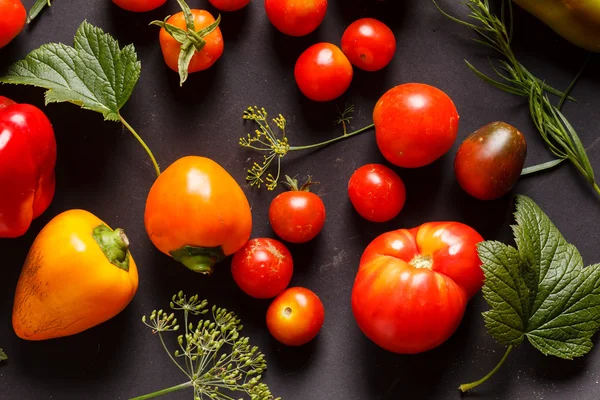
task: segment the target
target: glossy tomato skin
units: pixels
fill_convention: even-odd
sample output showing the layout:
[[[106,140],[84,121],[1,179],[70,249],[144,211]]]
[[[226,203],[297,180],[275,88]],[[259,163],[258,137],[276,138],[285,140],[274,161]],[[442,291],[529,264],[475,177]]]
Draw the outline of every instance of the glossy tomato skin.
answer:
[[[382,348],[399,354],[413,354],[431,350],[446,341],[454,332],[462,319],[468,300],[480,290],[484,278],[476,247],[483,239],[477,232],[468,226],[457,222],[431,222],[412,229],[401,229],[382,234],[370,243],[363,254],[352,292],[352,309],[358,325],[365,335]]]
[[[482,127],[465,139],[459,148],[454,162],[455,175],[461,187],[472,196],[481,200],[492,200],[500,198],[509,192],[519,179],[525,160],[527,152],[527,143],[522,133],[514,127],[504,122],[496,121]]]
[[[384,94],[376,104],[373,114],[377,144],[384,157],[394,165],[406,168],[416,168],[430,164],[448,152],[456,139],[459,122],[459,116],[455,106],[450,97],[438,88],[429,85],[418,83],[408,83],[394,87]]]
[[[290,282],[293,274],[293,262],[292,257],[288,249],[280,242],[274,239],[266,238],[258,238],[250,240],[238,251],[235,254],[232,261],[232,273],[234,280],[238,285],[240,289],[250,296],[255,298],[264,299],[272,298],[280,294],[286,289]]]
[[[312,192],[297,190],[292,191],[284,192],[274,198],[269,208],[269,220],[272,228],[276,235],[285,241],[291,243],[305,243],[315,238],[322,231],[326,218],[326,212],[324,204],[321,198]]]
[[[195,52],[190,62],[188,69],[190,73],[201,71],[209,68],[220,58],[224,50],[224,44],[221,31],[219,27],[204,37],[206,44],[200,52]],[[178,70],[178,62],[181,44],[176,40],[163,28],[160,28],[159,39],[161,48],[165,62],[169,68],[177,72]],[[210,25],[215,22],[215,18],[207,11],[203,10],[192,9],[196,32]],[[171,24],[184,30],[187,30],[183,12],[180,12],[168,18],[167,23]]]
[[[380,70],[387,66],[393,58],[396,51],[396,42],[395,37],[391,29],[383,23],[373,18],[362,18],[350,24],[343,34],[341,44],[343,52],[354,66],[366,71],[375,71]]]
[[[264,5],[267,16],[271,23],[281,32],[290,36],[302,36],[307,35],[315,30],[321,23],[325,17],[328,5],[327,0],[265,0]]]
[[[0,48],[4,47],[14,39],[22,30],[26,22],[27,12],[21,1],[22,0],[0,0]]]
[[[301,54],[296,63],[294,73],[296,82],[301,92],[307,97],[312,100],[321,102],[333,100],[342,95],[349,88],[353,75],[353,71],[351,63],[340,49],[332,43],[317,43],[309,48]]]
[[[229,12],[233,11],[237,11],[243,8],[249,4],[250,0],[209,0],[210,4],[216,8],[222,11]]]
[[[406,191],[404,183],[398,175],[392,169],[380,164],[368,164],[359,168],[354,172],[349,181],[348,190],[349,197],[354,208],[362,217],[372,222],[383,222],[391,220],[399,214],[403,207],[406,199]]]
[[[313,340],[318,334],[324,322],[325,314],[324,308],[322,302],[316,294],[308,289],[300,287],[293,287],[286,290],[274,300],[268,309],[266,318],[268,330],[275,339],[288,346],[301,346]]]
[[[167,0],[112,0],[116,5],[125,10],[135,12],[147,12],[155,9],[163,5]]]

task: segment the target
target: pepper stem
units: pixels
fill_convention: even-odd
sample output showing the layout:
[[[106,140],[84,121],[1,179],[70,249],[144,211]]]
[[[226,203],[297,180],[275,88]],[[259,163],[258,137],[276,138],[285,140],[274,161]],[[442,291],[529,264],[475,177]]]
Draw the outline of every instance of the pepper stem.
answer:
[[[510,345],[507,349],[504,355],[497,365],[492,369],[489,373],[479,380],[471,383],[459,385],[459,389],[463,392],[465,392],[476,387],[485,382],[493,375],[497,372],[506,360],[509,354],[513,348],[513,345]]]
[[[128,249],[129,245],[129,241],[123,229],[119,228],[114,230],[114,231],[105,225],[100,225],[93,229],[92,236],[110,263],[127,272],[129,271],[129,253]]]
[[[170,252],[172,257],[177,261],[181,263],[194,272],[210,275],[213,271],[215,264],[225,258],[225,254],[220,246],[216,247],[199,247],[187,245],[179,249]]]

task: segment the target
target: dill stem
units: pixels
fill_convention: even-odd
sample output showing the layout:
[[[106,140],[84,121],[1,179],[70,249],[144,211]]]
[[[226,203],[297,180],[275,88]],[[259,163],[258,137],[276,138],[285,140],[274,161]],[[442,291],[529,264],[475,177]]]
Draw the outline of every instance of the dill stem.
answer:
[[[290,146],[288,150],[290,151],[305,150],[325,146],[332,143],[361,133],[374,127],[374,123],[364,127],[350,133],[345,134],[329,140],[322,142],[314,144],[303,146]]]
[[[178,391],[194,386],[190,380],[189,382],[184,383],[167,388],[154,392],[144,395],[135,397],[128,400],[143,400],[155,398],[161,396]]]

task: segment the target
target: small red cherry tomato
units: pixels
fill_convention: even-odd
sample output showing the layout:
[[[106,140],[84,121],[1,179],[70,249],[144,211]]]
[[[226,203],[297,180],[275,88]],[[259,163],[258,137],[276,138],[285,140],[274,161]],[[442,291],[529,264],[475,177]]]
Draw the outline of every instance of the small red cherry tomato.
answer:
[[[291,243],[304,243],[310,241],[319,234],[323,227],[326,217],[326,213],[324,203],[318,195],[308,191],[311,184],[310,180],[299,189],[297,180],[286,177],[291,190],[280,194],[274,198],[270,205],[269,212],[269,221],[274,232],[282,239]]]
[[[343,52],[354,66],[367,71],[376,71],[385,67],[391,62],[396,50],[396,42],[395,37],[391,29],[383,23],[375,19],[369,18],[362,18],[350,24],[343,34],[341,43]]]
[[[268,308],[266,319],[268,330],[275,339],[288,346],[300,346],[307,343],[316,337],[322,327],[325,315],[323,304],[317,295],[308,289],[299,287],[293,287],[288,289],[276,298]]]
[[[209,0],[209,3],[219,10],[227,12],[240,10],[249,4],[250,0]]]
[[[383,222],[388,221],[397,216],[403,207],[406,199],[406,192],[404,183],[398,175],[391,169],[381,164],[367,164],[357,169],[350,178],[348,188],[348,192],[350,200],[356,211],[364,218],[373,222]]]
[[[455,106],[449,96],[439,89],[429,85],[418,83],[407,83],[392,88],[379,99],[374,109],[373,115],[377,144],[384,157],[394,165],[406,168],[416,168],[430,164],[448,152],[454,143],[458,132],[459,116]]]
[[[296,63],[294,72],[296,83],[303,94],[311,100],[323,102],[332,100],[342,95],[349,88],[353,75],[353,71],[351,63],[341,50],[336,46],[330,43],[319,43],[310,47],[300,55]]]
[[[232,274],[235,281],[242,291],[252,297],[262,299],[272,298],[283,292],[291,280],[293,273],[293,262],[292,257],[288,249],[280,242],[276,240],[268,238],[257,238],[250,240],[239,250],[235,254],[232,261]]]
[[[112,0],[116,5],[128,11],[137,12],[145,12],[153,10],[163,5],[167,0]]]
[[[26,22],[27,12],[25,8],[20,0],[0,0],[0,48],[2,48],[12,41],[22,30]]]
[[[278,30],[287,35],[294,36],[304,36],[314,31],[321,23],[326,15],[327,7],[327,0],[265,0],[264,4],[266,13],[269,20]]]

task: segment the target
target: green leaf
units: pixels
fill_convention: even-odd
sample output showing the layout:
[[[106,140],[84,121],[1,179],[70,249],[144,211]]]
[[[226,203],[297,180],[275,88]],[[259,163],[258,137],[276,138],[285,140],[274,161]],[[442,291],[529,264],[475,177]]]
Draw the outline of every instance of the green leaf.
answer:
[[[127,45],[121,49],[115,39],[98,28],[84,21],[77,30],[73,47],[58,43],[46,44],[33,51],[22,60],[12,65],[5,76],[0,78],[0,82],[6,83],[31,85],[48,89],[45,95],[46,103],[57,102],[71,102],[86,109],[102,113],[106,120],[119,121],[119,111],[129,98],[140,76],[141,66],[133,45]]]
[[[517,249],[495,242],[484,242],[477,246],[485,274],[484,297],[492,309],[483,314],[489,332],[499,343],[511,345],[520,343],[524,336],[543,354],[568,359],[585,355],[592,347],[591,337],[600,329],[600,263],[584,268],[582,259],[575,246],[567,242],[543,211],[529,197],[517,196],[516,224],[513,228]]]
[[[182,45],[181,48],[178,60],[178,67],[180,78],[180,87],[187,80],[188,74],[188,68],[192,58],[195,53],[195,48],[191,41],[188,42]]]
[[[8,358],[4,351],[0,347],[0,361],[4,361],[9,359]]]
[[[52,5],[51,4],[50,0],[37,0],[32,7],[29,12],[27,16],[27,23],[29,24],[46,6],[50,7]]]

